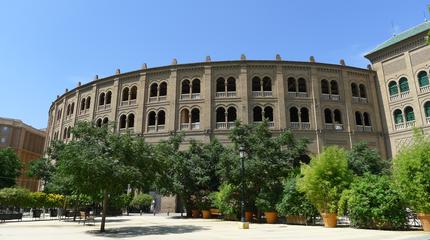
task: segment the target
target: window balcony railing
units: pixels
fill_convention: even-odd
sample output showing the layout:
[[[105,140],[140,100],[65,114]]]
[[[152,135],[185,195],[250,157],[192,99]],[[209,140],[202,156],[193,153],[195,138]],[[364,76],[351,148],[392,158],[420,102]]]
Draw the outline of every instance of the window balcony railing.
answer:
[[[303,130],[310,129],[310,123],[308,122],[290,122],[290,127],[293,129],[301,129]]]
[[[310,129],[310,123],[308,122],[302,122],[301,124],[301,128],[304,129]]]
[[[299,129],[300,127],[300,123],[298,122],[290,122],[290,127],[293,129]]]
[[[400,95],[398,94],[393,94],[395,95],[390,95],[390,101],[394,101],[400,98]]]
[[[344,129],[343,124],[341,124],[335,123],[337,124],[329,123],[325,123],[325,129],[340,131],[342,131]]]
[[[268,122],[268,127],[270,128],[274,128],[275,126],[274,122],[273,121],[269,121],[271,122]]]
[[[408,91],[402,92],[400,94],[400,98],[404,98],[408,96],[409,96],[410,92],[409,89]]]
[[[340,100],[340,96],[338,95],[330,95],[330,99],[334,101],[339,101]]]
[[[200,122],[194,122],[196,123],[191,123],[191,129],[200,129]]]
[[[228,98],[232,97],[236,97],[236,92],[234,91],[228,91],[227,93],[227,97],[230,97]]]
[[[189,123],[181,123],[180,126],[180,130],[184,130],[189,129]]]
[[[151,125],[149,126],[148,127],[148,132],[155,132],[156,130],[156,126],[155,125]]]
[[[324,100],[329,100],[330,98],[330,94],[327,94],[323,93],[322,95],[321,93],[321,98]]]
[[[429,124],[430,126],[430,117],[426,117],[426,121],[428,125]]]
[[[157,97],[156,96],[154,97],[149,97],[149,102],[151,103],[152,102],[156,102],[157,101]]]
[[[415,121],[407,121],[406,124],[406,128],[411,128],[415,126]]]
[[[356,103],[360,102],[360,97],[357,97],[353,96],[352,99],[353,102]]]
[[[226,92],[216,92],[216,97],[218,98],[222,98],[226,97]]]
[[[157,125],[157,131],[161,131],[165,130],[165,125],[164,124],[162,125]]]
[[[121,101],[120,105],[122,106],[126,106],[129,105],[129,101],[127,100],[125,101]]]
[[[200,99],[200,93],[192,93],[191,98],[192,99]]]
[[[167,96],[165,95],[163,96],[159,96],[159,101],[166,101],[167,100]]]
[[[227,126],[230,130],[230,128],[234,128],[235,126],[235,122],[228,122]]]
[[[135,105],[137,101],[138,100],[134,99],[129,101],[129,105]]]
[[[360,102],[365,103],[369,102],[368,101],[368,100],[369,99],[360,97]]]
[[[263,96],[263,92],[259,91],[252,91],[252,96],[255,97],[262,97]]]
[[[394,101],[408,97],[410,95],[410,91],[408,90],[409,91],[402,92],[399,94],[395,94],[390,96],[390,101]]]
[[[186,100],[190,99],[190,94],[181,94],[181,98],[182,100]]]
[[[272,96],[272,91],[263,91],[263,96],[266,97],[272,97],[273,95]]]
[[[400,122],[402,123],[397,123],[394,125],[395,129],[396,130],[400,130],[414,127],[415,126],[415,122],[414,120],[412,121],[407,121],[406,123]]]
[[[420,87],[420,92],[423,93],[430,92],[430,85],[428,85]]]
[[[364,126],[364,132],[372,132],[373,131],[372,126]]]
[[[226,122],[216,122],[216,128],[219,129],[227,129],[228,123]]]
[[[308,97],[308,93],[306,92],[288,92],[288,96],[291,97],[306,98]]]

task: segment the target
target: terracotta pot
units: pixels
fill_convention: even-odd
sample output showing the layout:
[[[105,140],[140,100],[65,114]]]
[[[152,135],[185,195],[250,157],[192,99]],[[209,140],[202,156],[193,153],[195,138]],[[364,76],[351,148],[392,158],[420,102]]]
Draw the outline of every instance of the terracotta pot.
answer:
[[[211,215],[209,210],[202,210],[202,217],[205,219],[209,219]]]
[[[246,222],[251,222],[253,214],[253,212],[249,211],[245,211],[245,218]]]
[[[329,228],[335,228],[337,223],[337,214],[335,213],[322,213],[321,215],[323,219],[324,225],[324,227]]]
[[[198,218],[200,214],[200,211],[198,210],[194,210],[196,209],[192,210],[192,218]]]
[[[277,217],[277,212],[264,212],[265,218],[266,218],[266,222],[270,224],[276,223],[277,221],[278,215]]]
[[[286,216],[287,224],[295,224],[304,225],[306,224],[306,220],[305,216],[297,215],[288,215]]]
[[[424,231],[426,232],[430,232],[430,213],[418,213],[417,215],[422,225]]]

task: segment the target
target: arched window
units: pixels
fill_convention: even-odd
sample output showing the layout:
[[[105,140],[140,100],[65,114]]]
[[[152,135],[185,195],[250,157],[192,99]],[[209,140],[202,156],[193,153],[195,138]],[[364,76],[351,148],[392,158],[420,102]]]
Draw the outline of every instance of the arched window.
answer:
[[[401,93],[409,91],[408,81],[406,77],[402,77],[399,81],[399,85],[400,91]]]
[[[182,84],[181,89],[181,94],[189,94],[190,92],[190,82],[187,78],[186,80],[183,80],[181,86]]]
[[[97,127],[101,127],[102,125],[102,119],[97,119],[96,124]]]
[[[339,123],[340,124],[342,123],[342,119],[341,112],[337,109],[335,109],[334,112],[334,119],[335,123]]]
[[[200,112],[198,108],[195,108],[191,110],[191,122],[194,123],[199,123],[200,121]]]
[[[360,97],[363,98],[367,98],[367,94],[365,85],[364,84],[360,84],[359,87],[360,93]]]
[[[396,95],[398,94],[398,90],[397,83],[395,81],[391,81],[389,84],[389,90],[390,96]]]
[[[255,76],[252,80],[252,91],[261,91],[261,80],[260,78],[256,76],[256,78]]]
[[[129,99],[129,89],[130,88],[126,87],[122,90],[122,101],[128,101]]]
[[[218,78],[216,82],[216,92],[225,92],[225,79],[221,77],[222,78]]]
[[[70,115],[70,104],[68,104],[66,112],[66,116]]]
[[[104,124],[106,126],[108,123],[108,119],[106,116],[103,120],[102,124],[103,122],[103,126]]]
[[[157,115],[157,124],[158,126],[163,125],[165,125],[165,112],[164,110],[160,110]]]
[[[357,85],[354,83],[351,84],[351,88],[352,96],[355,97],[359,97],[359,91]]]
[[[112,92],[110,91],[109,90],[106,94],[105,104],[111,104]]]
[[[86,103],[86,99],[84,97],[81,101],[81,109],[79,110],[84,110],[86,105],[85,101]]]
[[[427,101],[424,105],[424,109],[425,115],[428,119],[430,116],[430,101]]]
[[[413,108],[409,106],[408,106],[404,109],[406,121],[408,122],[410,121],[414,121],[415,119]]]
[[[271,78],[269,77],[264,77],[263,80],[263,91],[272,91],[272,87]]]
[[[329,84],[327,80],[323,79],[322,81],[321,79],[321,88],[322,94],[329,94]]]
[[[258,106],[255,106],[253,109],[253,121],[256,122],[261,122],[262,120],[262,108]]]
[[[133,115],[132,113],[128,115],[127,120],[127,124],[128,126],[126,127],[130,128],[133,128],[134,126],[134,122],[135,118],[134,113]]]
[[[424,71],[420,71],[418,74],[418,78],[419,86],[422,87],[429,85],[429,81],[427,72]]]
[[[200,80],[198,79],[194,79],[192,82],[192,93],[200,93]]]
[[[229,107],[227,110],[227,121],[229,122],[233,122],[237,120],[237,113],[236,108],[232,107]]]
[[[367,126],[371,126],[371,122],[370,115],[366,112],[364,112],[363,115],[364,121],[364,125]]]
[[[99,96],[99,105],[104,105],[105,103],[105,93],[101,93]]]
[[[74,104],[75,106],[74,101],[71,105],[71,109],[70,114],[73,114],[74,112]]]
[[[273,108],[269,106],[266,106],[264,109],[264,118],[268,120],[269,122],[273,122]]]
[[[236,90],[236,82],[235,78],[231,77],[229,79],[228,77],[227,84],[227,91],[230,92],[235,92]]]
[[[393,114],[395,124],[398,124],[403,123],[403,118],[402,111],[400,109],[396,109]]]
[[[224,122],[226,121],[225,114],[226,113],[224,108],[222,107],[218,107],[216,110],[216,122]]]
[[[306,81],[304,78],[299,78],[298,81],[298,92],[307,92]]]
[[[339,92],[338,85],[337,81],[333,80],[330,83],[331,94],[335,95],[339,95]]]
[[[150,85],[150,97],[155,97],[157,96],[158,88],[158,84],[156,83],[154,83]]]
[[[302,107],[300,110],[300,121],[302,122],[309,123],[309,111],[306,107]]]
[[[331,123],[329,124],[333,123],[332,114],[331,110],[329,109],[325,109],[324,112],[325,119],[325,123]]]
[[[148,126],[155,126],[156,122],[156,113],[154,111],[150,111],[152,112],[149,112],[148,117]]]
[[[67,138],[69,139],[71,135],[71,127],[70,125],[67,129]]]
[[[289,109],[290,117],[290,122],[299,122],[299,116],[298,109],[296,107],[292,107]]]
[[[67,127],[65,127],[64,130],[63,135],[63,139],[66,139],[67,137]]]
[[[288,92],[296,92],[297,88],[296,90],[296,82],[295,78],[291,77],[289,78],[288,79]]]
[[[130,95],[130,100],[135,100],[137,97],[137,86],[133,86],[132,88],[131,86]]]
[[[120,118],[120,124],[119,128],[122,129],[126,128],[126,115],[121,115]]]
[[[180,116],[181,114],[181,119],[180,117],[181,123],[189,123],[189,110],[185,108],[185,109],[182,110]]]
[[[360,112],[356,111],[355,114],[355,119],[356,125],[362,126],[363,124],[362,116]]]
[[[90,107],[91,102],[91,98],[89,95],[86,100],[86,109],[89,109]]]
[[[166,82],[162,82],[161,84],[160,82],[159,96],[166,96],[167,94],[167,84]]]

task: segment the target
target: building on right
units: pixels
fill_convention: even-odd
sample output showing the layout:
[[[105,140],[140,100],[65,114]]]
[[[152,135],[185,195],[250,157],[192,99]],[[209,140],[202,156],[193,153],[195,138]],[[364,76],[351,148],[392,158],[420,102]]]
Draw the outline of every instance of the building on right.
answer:
[[[430,26],[430,22],[426,21],[425,22],[394,36],[378,46],[373,50],[364,56],[371,61],[373,70],[377,72],[376,84],[377,84],[381,107],[384,111],[380,115],[382,122],[385,122],[384,131],[386,134],[387,155],[393,157],[403,145],[409,144],[412,138],[414,127],[422,130],[426,135],[430,133],[430,87],[429,83],[430,57],[430,47],[427,43]]]

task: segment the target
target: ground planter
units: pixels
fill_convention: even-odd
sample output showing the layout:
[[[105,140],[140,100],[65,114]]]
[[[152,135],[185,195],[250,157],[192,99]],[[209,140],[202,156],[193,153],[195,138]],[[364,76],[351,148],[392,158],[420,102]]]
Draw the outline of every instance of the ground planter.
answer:
[[[264,213],[266,220],[267,223],[272,224],[276,223],[277,221],[278,215],[277,217],[277,212],[264,212]]]
[[[191,210],[192,212],[192,218],[197,218],[201,215],[200,214],[199,210]]]
[[[324,227],[329,228],[335,228],[337,223],[337,214],[335,213],[322,213],[321,215],[323,219],[324,225]]]
[[[205,219],[209,219],[211,215],[209,210],[202,210],[202,217]]]
[[[21,213],[0,213],[0,221],[5,222],[3,221],[10,220],[15,220],[15,219],[19,221],[23,219],[22,218],[23,214]]]
[[[430,232],[430,213],[421,213],[417,214],[417,215],[422,225],[424,231],[429,232]]]
[[[50,217],[57,217],[58,215],[58,210],[56,209],[50,209]]]
[[[33,218],[40,218],[41,216],[42,210],[38,209],[34,209],[32,210],[33,216]]]
[[[253,214],[254,213],[250,211],[246,211],[245,214],[245,218],[246,222],[251,222]]]
[[[297,215],[287,215],[286,218],[287,224],[304,225],[306,225],[306,218],[305,216]]]

